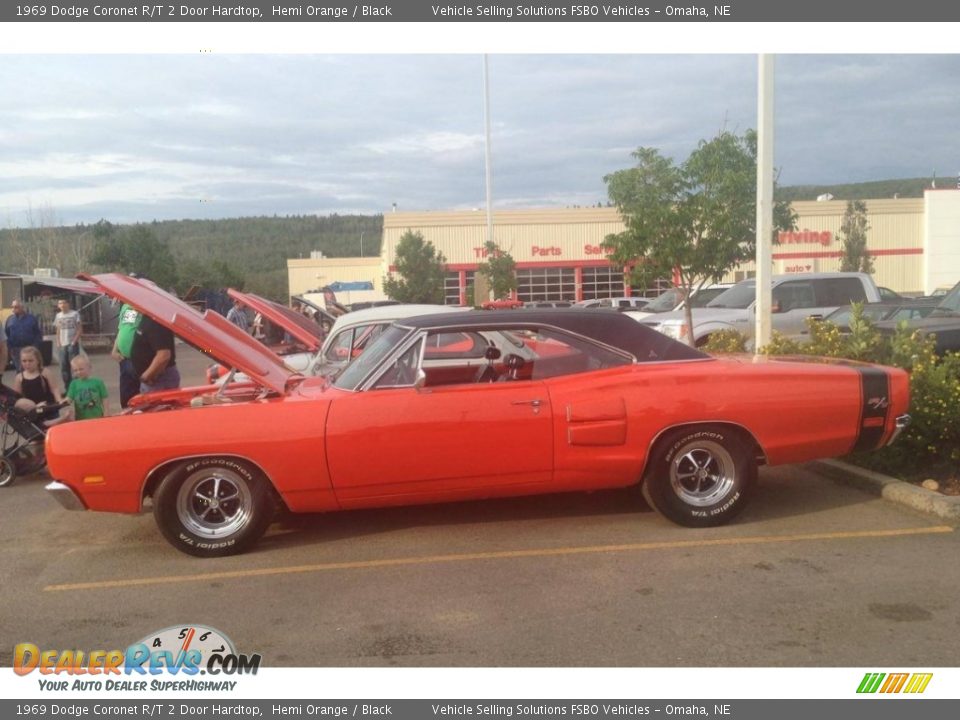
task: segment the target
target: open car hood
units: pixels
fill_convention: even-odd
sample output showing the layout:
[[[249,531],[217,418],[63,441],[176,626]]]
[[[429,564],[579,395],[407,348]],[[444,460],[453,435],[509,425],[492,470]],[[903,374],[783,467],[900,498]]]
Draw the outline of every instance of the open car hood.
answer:
[[[110,273],[97,275],[80,274],[80,277],[93,283],[107,295],[127,303],[170,330],[176,335],[228,367],[239,369],[258,384],[277,392],[285,392],[288,381],[296,375],[277,355],[214,311],[200,312],[147,280],[132,278],[122,274]]]
[[[339,315],[332,313],[324,307],[317,304],[301,295],[294,295],[291,299],[308,307],[325,319],[328,320],[331,326]],[[339,314],[344,314],[344,312],[340,310]]]
[[[309,351],[315,354],[320,348],[323,341],[323,334],[320,327],[317,323],[285,306],[252,293],[246,293],[232,289],[228,289],[228,294],[231,298],[239,300],[254,311],[260,314],[272,323],[282,328]]]

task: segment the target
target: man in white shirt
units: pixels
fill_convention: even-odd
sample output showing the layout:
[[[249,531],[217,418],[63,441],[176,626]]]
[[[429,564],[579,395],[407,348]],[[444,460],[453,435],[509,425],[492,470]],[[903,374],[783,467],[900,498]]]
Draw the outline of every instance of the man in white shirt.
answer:
[[[70,300],[62,299],[57,302],[59,311],[54,319],[55,335],[61,374],[64,382],[64,390],[68,389],[72,379],[71,366],[71,360],[82,352],[80,343],[82,332],[82,327],[80,315],[78,311],[71,309]]]

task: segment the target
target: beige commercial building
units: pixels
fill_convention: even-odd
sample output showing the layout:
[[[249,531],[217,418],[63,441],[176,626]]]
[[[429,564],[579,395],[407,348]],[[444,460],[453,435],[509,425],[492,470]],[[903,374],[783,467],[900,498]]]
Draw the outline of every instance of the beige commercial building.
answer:
[[[625,279],[625,268],[610,264],[602,245],[607,235],[624,230],[623,222],[614,207],[499,211],[493,214],[494,240],[516,260],[519,300],[578,300],[643,293],[655,294],[660,288],[631,289]],[[907,293],[929,293],[938,287],[954,285],[960,278],[960,189],[928,190],[923,198],[867,200],[868,250],[874,258],[876,284]],[[477,211],[453,212],[393,212],[385,215],[381,258],[333,258],[288,261],[291,295],[337,281],[369,280],[382,298],[382,280],[394,267],[396,245],[405,231],[419,232],[439,250],[447,260],[446,303],[459,305],[468,301],[478,265],[483,262],[487,228],[486,213]],[[841,247],[839,233],[847,202],[838,200],[793,203],[799,219],[796,231],[781,234],[773,252],[775,274],[839,270]],[[732,271],[727,279],[733,281],[753,275],[754,267],[750,262]]]

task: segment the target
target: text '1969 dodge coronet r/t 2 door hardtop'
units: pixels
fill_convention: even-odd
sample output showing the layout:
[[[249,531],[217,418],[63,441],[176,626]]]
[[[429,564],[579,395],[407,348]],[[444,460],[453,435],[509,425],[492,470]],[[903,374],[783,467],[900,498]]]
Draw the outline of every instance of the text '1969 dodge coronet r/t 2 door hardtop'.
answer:
[[[197,556],[220,556],[248,550],[262,536],[278,508],[308,513],[409,504],[637,486],[656,510],[674,522],[693,527],[715,526],[734,518],[750,497],[759,464],[792,463],[879,447],[892,441],[908,419],[909,380],[902,370],[861,364],[712,358],[619,314],[590,310],[524,310],[436,314],[398,320],[333,379],[304,377],[287,367],[278,356],[212,311],[202,314],[144,280],[111,274],[89,277],[107,294],[130,303],[221,363],[244,372],[249,381],[141,395],[129,414],[53,427],[46,438],[52,494],[70,509],[138,513],[150,502],[162,534],[178,549]]]

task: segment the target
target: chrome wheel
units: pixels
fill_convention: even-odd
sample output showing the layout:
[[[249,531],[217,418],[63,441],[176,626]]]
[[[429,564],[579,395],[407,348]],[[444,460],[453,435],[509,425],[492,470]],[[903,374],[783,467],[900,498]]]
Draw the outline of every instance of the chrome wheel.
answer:
[[[0,457],[0,487],[4,487],[11,484],[15,481],[17,475],[15,465],[11,460],[5,457]]]
[[[697,507],[712,506],[729,494],[736,482],[736,463],[731,453],[724,447],[718,443],[706,440],[697,440],[679,449],[672,460],[670,467],[670,485],[677,497],[686,504]]]
[[[177,494],[176,509],[178,519],[185,529],[203,538],[216,539],[232,536],[248,524],[254,511],[254,498],[247,480],[242,476],[227,467],[212,467],[199,469],[186,477]]]

